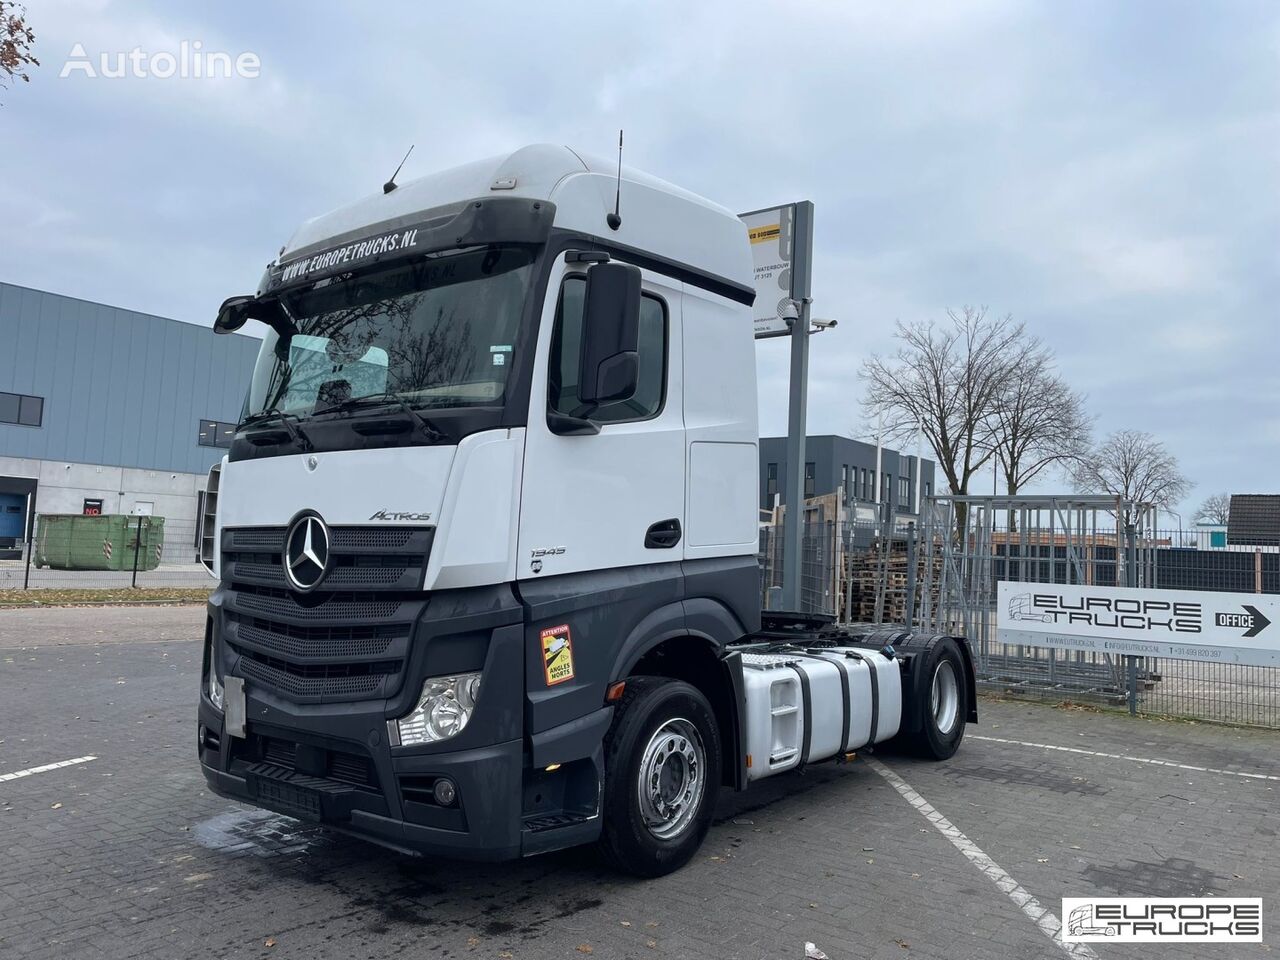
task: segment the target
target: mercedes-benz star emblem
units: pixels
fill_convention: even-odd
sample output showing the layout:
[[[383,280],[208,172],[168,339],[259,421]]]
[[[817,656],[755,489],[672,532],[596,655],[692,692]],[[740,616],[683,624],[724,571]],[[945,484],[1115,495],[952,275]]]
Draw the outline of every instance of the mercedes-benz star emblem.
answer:
[[[300,591],[309,591],[319,584],[328,570],[330,555],[329,530],[322,519],[314,515],[306,515],[297,519],[288,532],[285,544],[284,564],[286,576],[293,587]]]

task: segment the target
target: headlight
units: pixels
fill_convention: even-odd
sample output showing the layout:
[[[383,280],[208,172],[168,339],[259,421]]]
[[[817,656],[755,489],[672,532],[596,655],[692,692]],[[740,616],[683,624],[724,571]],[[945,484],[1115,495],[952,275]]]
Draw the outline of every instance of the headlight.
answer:
[[[481,678],[480,672],[426,679],[417,704],[408,715],[393,722],[401,746],[417,745],[441,741],[455,736],[463,730],[471,718],[478,696]]]
[[[216,674],[216,670],[210,665],[208,684],[208,696],[213,705],[221,712],[224,708],[224,695],[223,686]]]

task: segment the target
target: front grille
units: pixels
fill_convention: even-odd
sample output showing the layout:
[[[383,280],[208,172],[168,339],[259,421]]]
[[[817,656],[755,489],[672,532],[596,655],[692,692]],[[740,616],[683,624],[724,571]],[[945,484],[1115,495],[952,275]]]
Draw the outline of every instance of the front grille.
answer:
[[[317,659],[374,658],[387,656],[388,651],[404,656],[410,630],[400,627],[298,627],[230,613],[227,619],[236,626],[228,632],[239,645],[250,647],[258,651],[287,658]]]
[[[237,599],[237,606],[243,610],[260,614],[269,619],[291,621],[361,621],[386,620],[397,616],[403,606],[402,601],[392,598],[355,596],[350,594],[307,594],[308,599],[320,597],[320,602],[304,606],[294,596],[283,591],[243,590]]]
[[[301,668],[268,658],[259,659],[255,653],[240,657],[238,668],[246,678],[257,681],[295,699],[365,699],[390,695],[384,688],[385,683],[392,678],[384,674],[352,674],[342,672],[342,668],[353,665],[333,665],[333,673],[326,667],[319,668],[324,672],[308,672],[307,668]],[[387,664],[398,670],[403,666],[400,661],[391,661]]]
[[[330,530],[330,567],[324,579],[310,592],[300,594],[288,588],[283,567],[284,526],[225,529],[222,536],[223,624],[231,671],[294,702],[337,702],[389,697],[399,691],[414,624],[426,603],[421,589],[434,531],[423,527],[335,527]]]

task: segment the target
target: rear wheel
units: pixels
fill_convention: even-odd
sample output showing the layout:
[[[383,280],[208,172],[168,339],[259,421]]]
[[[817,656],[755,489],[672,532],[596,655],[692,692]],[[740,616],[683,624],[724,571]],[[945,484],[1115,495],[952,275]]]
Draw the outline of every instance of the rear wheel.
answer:
[[[620,869],[645,877],[660,876],[682,867],[696,852],[710,826],[720,782],[721,760],[718,730],[712,708],[700,691],[685,682],[655,677],[628,678],[625,694],[619,703],[605,745],[606,775],[602,808],[603,821],[600,845],[607,858]]]
[[[915,753],[931,759],[944,760],[954,755],[962,740],[969,709],[964,660],[955,641],[945,637],[935,644],[924,659],[926,681],[921,696],[913,706],[919,713],[920,729],[908,737],[907,744]]]

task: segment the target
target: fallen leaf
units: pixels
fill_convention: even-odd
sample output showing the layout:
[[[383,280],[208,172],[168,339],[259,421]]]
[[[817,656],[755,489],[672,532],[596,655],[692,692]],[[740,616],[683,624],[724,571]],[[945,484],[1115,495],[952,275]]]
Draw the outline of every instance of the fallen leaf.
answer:
[[[271,948],[275,946],[277,941],[274,937],[268,937],[264,942],[264,947]]]
[[[585,954],[589,954],[593,953],[593,948],[588,944],[583,943],[579,945],[575,948],[577,952]]]
[[[657,945],[655,940],[650,939],[646,941],[646,946],[651,949],[655,949]]]
[[[632,927],[632,922],[624,920],[620,922],[621,926],[626,927]]]
[[[895,939],[895,943],[900,947],[904,949],[910,949],[910,943],[902,939]]]
[[[480,944],[480,939],[475,936],[470,936],[467,941],[467,946],[473,948]]]
[[[504,950],[505,951],[500,951],[497,955],[500,960],[511,960],[514,956],[512,952]]]
[[[63,806],[61,802],[57,802],[51,805],[51,809],[59,809]]]

